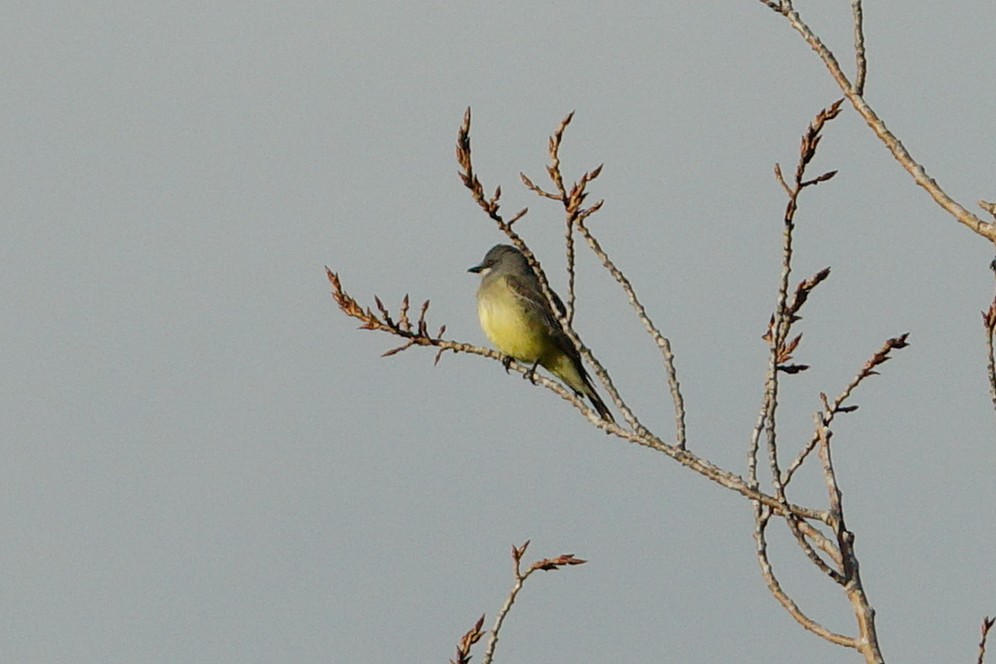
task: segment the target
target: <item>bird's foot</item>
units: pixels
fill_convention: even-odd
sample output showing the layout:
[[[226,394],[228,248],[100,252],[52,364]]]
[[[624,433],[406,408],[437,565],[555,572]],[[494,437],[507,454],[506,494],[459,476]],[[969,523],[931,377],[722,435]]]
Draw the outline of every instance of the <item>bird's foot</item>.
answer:
[[[512,356],[504,355],[501,360],[501,363],[505,369],[506,373],[509,373],[510,369],[510,365],[513,360]]]
[[[536,385],[536,369],[538,365],[538,362],[532,365],[523,375],[524,378],[529,380],[532,384]]]

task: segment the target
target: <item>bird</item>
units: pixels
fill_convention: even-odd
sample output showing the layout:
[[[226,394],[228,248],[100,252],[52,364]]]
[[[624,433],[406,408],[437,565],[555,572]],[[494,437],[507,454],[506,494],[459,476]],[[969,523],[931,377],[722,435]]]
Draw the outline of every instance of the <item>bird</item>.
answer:
[[[488,251],[481,263],[468,269],[470,273],[480,274],[481,280],[477,293],[478,313],[481,327],[488,338],[505,357],[504,363],[507,371],[510,358],[532,366],[525,376],[531,379],[538,364],[565,383],[578,397],[587,397],[603,420],[614,423],[613,416],[597,392],[583,364],[579,352],[564,331],[557,317],[551,309],[536,275],[525,256],[516,247],[505,244],[497,244]],[[554,292],[553,301],[561,315],[565,315],[564,305]]]

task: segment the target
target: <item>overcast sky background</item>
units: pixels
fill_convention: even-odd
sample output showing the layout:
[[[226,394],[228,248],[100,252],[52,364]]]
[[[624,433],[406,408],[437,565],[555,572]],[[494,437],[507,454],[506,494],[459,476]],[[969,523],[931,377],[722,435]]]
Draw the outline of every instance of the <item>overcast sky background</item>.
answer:
[[[379,358],[396,340],[356,329],[331,303],[323,265],[330,265],[360,302],[432,299],[429,321],[455,339],[484,344],[473,305],[477,278],[464,272],[502,238],[460,185],[452,147],[464,108],[474,107],[474,162],[487,188],[502,185],[506,212],[531,208],[518,226],[563,291],[562,212],[519,186],[518,171],[544,182],[547,138],[568,111],[577,110],[561,155],[568,178],[605,163],[590,191],[606,205],[590,223],[674,346],[687,404],[690,449],[736,472],[745,472],[746,446],[760,403],[766,352],[761,337],[775,301],[784,195],[771,175],[775,161],[791,173],[804,126],[840,94],[813,53],[780,17],[753,0],[695,3],[382,3],[350,1],[277,3],[41,2],[11,4],[0,27],[3,174],[0,298],[2,457],[0,662],[445,662],[481,612],[490,624],[512,583],[509,546],[532,538],[528,559],[572,552],[589,564],[531,578],[504,628],[499,662],[849,662],[860,658],[802,631],[770,596],[757,572],[750,505],[660,455],[601,435],[559,398],[478,357],[448,355],[434,368],[429,350]],[[834,440],[844,505],[889,661],[974,661],[981,617],[996,613],[996,455],[979,314],[993,297],[992,248],[941,213],[847,106],[827,131],[814,171],[840,169],[838,178],[805,194],[799,211],[795,278],[834,268],[804,310],[799,360],[813,369],[783,382],[781,441],[788,456],[808,437],[820,390],[835,396],[885,338],[909,331],[911,344],[855,395],[861,410],[840,419]],[[869,101],[935,177],[965,206],[996,197],[996,52],[991,33],[996,7],[989,1],[865,3]],[[671,409],[658,355],[612,280],[581,254],[577,327],[647,424],[671,440]],[[855,630],[845,599],[776,527],[771,549],[784,583],[809,614],[838,632]],[[849,4],[810,2],[798,7],[851,71]],[[813,474],[797,485],[794,499],[822,506],[823,488]]]

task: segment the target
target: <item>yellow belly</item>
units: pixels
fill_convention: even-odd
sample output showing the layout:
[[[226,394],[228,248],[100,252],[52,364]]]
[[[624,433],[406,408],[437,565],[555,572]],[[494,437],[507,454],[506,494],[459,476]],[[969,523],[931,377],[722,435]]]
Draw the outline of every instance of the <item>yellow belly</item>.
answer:
[[[495,289],[479,300],[478,310],[481,326],[486,335],[496,348],[505,354],[527,363],[536,362],[556,349],[548,328],[538,316],[532,315],[518,303],[517,298],[503,289]]]
[[[590,390],[583,379],[579,362],[559,346],[546,319],[532,307],[523,305],[522,301],[502,282],[496,282],[478,293],[478,310],[481,327],[494,346],[504,354],[526,364],[538,363],[562,380],[574,391],[587,394]]]

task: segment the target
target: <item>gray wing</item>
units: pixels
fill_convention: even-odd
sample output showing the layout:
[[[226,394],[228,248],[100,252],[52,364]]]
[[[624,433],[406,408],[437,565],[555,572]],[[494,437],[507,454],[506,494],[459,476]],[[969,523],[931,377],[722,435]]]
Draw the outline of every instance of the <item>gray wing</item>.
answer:
[[[531,285],[527,280],[519,276],[507,275],[506,280],[508,285],[528,308],[539,316],[550,330],[551,335],[558,347],[574,359],[581,359],[573,344],[564,332],[560,323],[550,309],[537,280],[533,280]],[[565,308],[559,297],[553,292],[553,300],[562,315],[566,314]]]
[[[554,342],[573,362],[584,388],[583,393],[587,395],[601,417],[609,422],[614,422],[613,416],[598,394],[584,366],[579,353],[551,311],[536,279],[530,279],[507,274],[506,281],[508,286],[515,294],[523,305],[540,318],[549,330]],[[564,305],[556,294],[552,292],[554,304],[563,315],[565,312]],[[580,386],[567,385],[580,396],[582,392]]]

